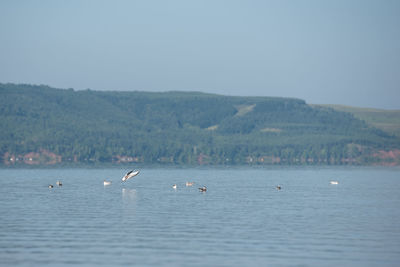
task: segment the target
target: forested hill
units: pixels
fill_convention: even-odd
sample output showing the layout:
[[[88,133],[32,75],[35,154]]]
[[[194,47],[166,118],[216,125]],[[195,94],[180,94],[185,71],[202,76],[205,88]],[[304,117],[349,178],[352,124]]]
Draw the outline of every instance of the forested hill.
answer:
[[[40,86],[9,84],[0,84],[0,152],[3,164],[52,164],[68,162],[84,163],[101,162],[126,163],[136,162],[145,163],[208,164],[399,164],[400,138],[368,125],[350,113],[336,111],[330,107],[311,106],[298,99],[262,97],[234,97],[200,93],[184,92],[151,93],[145,92],[109,92],[88,90],[78,91],[71,89],[56,89],[45,86]]]
[[[336,110],[341,111],[348,112],[354,115],[355,117],[365,121],[369,124],[391,134],[396,135],[400,138],[400,110],[389,110],[366,108],[361,108],[353,107],[338,105],[323,105],[329,107],[330,107]]]

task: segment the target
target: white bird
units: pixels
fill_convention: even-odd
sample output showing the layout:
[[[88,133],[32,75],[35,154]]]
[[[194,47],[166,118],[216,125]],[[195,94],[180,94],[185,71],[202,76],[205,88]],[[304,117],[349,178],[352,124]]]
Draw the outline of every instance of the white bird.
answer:
[[[193,186],[194,184],[194,182],[186,182],[186,187]]]
[[[113,182],[109,181],[104,180],[104,186],[111,185],[111,184]]]
[[[47,187],[51,189],[52,187],[53,189],[53,184],[52,186],[51,184]]]
[[[122,182],[124,182],[133,177],[139,174],[139,170],[133,170],[129,171],[122,179]]]
[[[175,184],[171,187],[174,189],[178,188],[177,187],[177,185]]]
[[[340,183],[337,181],[330,181],[330,184],[333,185],[337,185]]]

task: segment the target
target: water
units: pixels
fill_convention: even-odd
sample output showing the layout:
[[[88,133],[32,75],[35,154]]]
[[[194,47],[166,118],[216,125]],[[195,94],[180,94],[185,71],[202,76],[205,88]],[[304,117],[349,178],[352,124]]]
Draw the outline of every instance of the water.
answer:
[[[246,168],[221,169],[142,169],[141,174],[124,184],[119,181],[126,169],[0,169],[0,264],[8,266],[65,266],[70,265],[93,266],[340,266],[400,266],[400,168]],[[103,179],[113,180],[112,186],[103,187]],[[200,193],[196,187],[207,185],[207,193]],[[185,181],[196,181],[194,187],[185,187]],[[338,180],[340,185],[330,185],[329,180]],[[55,185],[58,179],[63,182],[62,188]],[[55,184],[53,189],[47,189],[48,184]],[[279,191],[274,187],[279,184],[283,188]],[[177,190],[172,189],[172,184],[177,184]]]

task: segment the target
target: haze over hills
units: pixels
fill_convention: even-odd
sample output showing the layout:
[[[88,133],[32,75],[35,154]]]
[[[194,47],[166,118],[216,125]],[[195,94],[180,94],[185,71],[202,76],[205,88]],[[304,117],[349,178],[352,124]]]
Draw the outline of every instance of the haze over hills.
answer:
[[[127,163],[225,164],[400,164],[400,139],[396,132],[381,126],[377,117],[373,123],[368,123],[368,118],[326,106],[308,105],[301,99],[266,97],[236,97],[208,94],[197,92],[169,92],[163,93],[94,91],[90,90],[80,91],[57,89],[46,86],[41,86],[14,84],[0,84],[0,154],[5,165],[36,164],[85,163],[104,162]],[[388,118],[389,123],[395,123],[398,117]]]

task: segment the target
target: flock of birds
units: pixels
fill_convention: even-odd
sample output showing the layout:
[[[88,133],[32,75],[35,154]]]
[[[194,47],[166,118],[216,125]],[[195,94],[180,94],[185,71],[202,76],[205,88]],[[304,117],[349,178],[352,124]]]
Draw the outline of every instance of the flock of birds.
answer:
[[[62,186],[62,182],[61,181],[57,181],[56,184],[57,186],[61,187]],[[49,188],[53,188],[54,187],[51,183],[48,187]]]
[[[132,170],[127,173],[127,174],[122,177],[122,182],[124,182],[133,177],[139,174],[140,171],[138,170]],[[112,182],[110,181],[104,180],[103,184],[106,186],[109,185],[111,185]],[[61,181],[57,181],[56,183],[60,188],[62,185]],[[54,187],[51,183],[50,185],[49,183],[48,188],[50,188],[50,189]]]
[[[122,177],[122,182],[124,182],[133,177],[137,176],[140,172],[139,170],[131,170]],[[207,191],[207,187],[205,186],[203,186],[198,188],[200,192],[205,192]],[[112,182],[110,181],[104,180],[103,182],[104,186],[107,186],[112,184]],[[196,183],[192,182],[186,182],[186,187],[190,187],[194,185]],[[337,185],[340,183],[337,181],[333,180],[329,182],[332,185]],[[56,185],[60,187],[62,186],[62,182],[57,180]],[[177,189],[177,185],[173,183],[172,187],[175,191]],[[276,188],[277,190],[281,190],[283,188],[279,185],[277,185]],[[54,187],[51,183],[48,187],[50,189]]]
[[[200,187],[198,188],[200,192],[205,192],[207,191],[207,187],[205,186]],[[196,183],[194,182],[186,182],[185,185],[186,187],[190,187],[194,185]],[[173,184],[172,187],[175,191],[177,188],[177,184]]]
[[[122,177],[122,182],[125,182],[133,177],[137,176],[140,172],[139,170],[131,170]],[[198,188],[200,192],[205,192],[207,191],[207,187],[205,186],[203,186]],[[112,184],[112,181],[110,181],[104,180],[103,182],[104,186],[108,186]],[[194,182],[186,182],[186,187],[190,187],[194,185]],[[61,181],[57,181],[56,184],[60,187],[62,186],[62,182]],[[172,187],[173,189],[177,189],[177,185],[175,183]],[[48,188],[50,188],[50,189],[54,187],[51,183],[50,185],[49,183]]]

